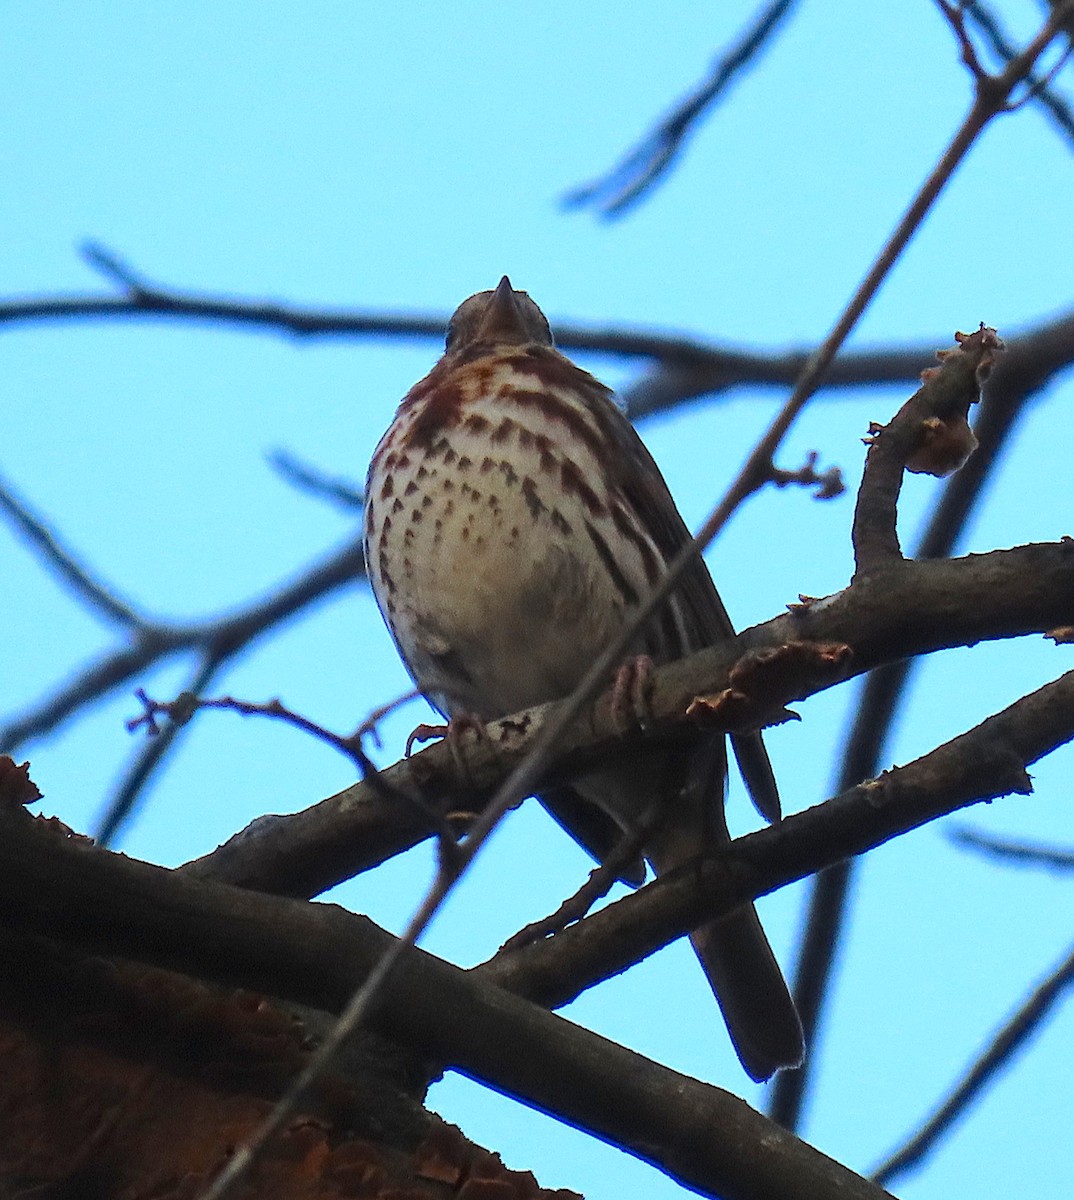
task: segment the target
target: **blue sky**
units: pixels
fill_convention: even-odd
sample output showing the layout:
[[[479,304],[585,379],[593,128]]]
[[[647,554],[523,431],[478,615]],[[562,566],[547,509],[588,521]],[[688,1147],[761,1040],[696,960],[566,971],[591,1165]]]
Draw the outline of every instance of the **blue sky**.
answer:
[[[317,306],[444,312],[507,272],[555,319],[686,333],[769,350],[810,343],[824,335],[969,104],[970,82],[936,6],[802,5],[769,55],[689,144],[672,176],[634,213],[615,224],[560,209],[562,193],[605,169],[703,75],[713,54],[752,15],[750,6],[622,5],[438,5],[91,3],[72,8],[44,1],[6,6],[1,50],[0,290],[5,297],[108,289],[76,251],[91,236],[161,285]],[[276,447],[358,482],[398,399],[439,355],[436,343],[290,339],[179,322],[94,323],[3,329],[4,475],[104,578],[148,613],[174,620],[214,615],[267,591],[353,534],[353,521],[283,484],[264,459]],[[806,1138],[861,1170],[908,1131],[1070,938],[1065,881],[968,860],[935,826],[870,855],[860,876]],[[986,321],[1008,335],[1070,306],[1072,155],[1032,107],[989,128],[863,320],[856,345],[935,340]],[[262,812],[298,809],[352,781],[346,760],[278,725],[216,715],[199,720],[121,842],[127,852],[171,865],[204,852]],[[910,1198],[1023,1191],[1058,1192],[1069,1177],[1063,1149],[1073,1092],[1070,1071],[1054,1069],[1074,1030],[1063,1011],[921,1174],[896,1189]],[[240,660],[221,686],[250,700],[274,696],[343,731],[407,682],[368,594],[354,587]],[[800,593],[826,595],[849,581],[851,499],[822,504],[789,490],[755,497],[737,516],[709,556],[719,587],[740,626],[769,618]],[[681,944],[582,998],[569,1015],[660,1060],[764,1102],[738,1069],[693,956]],[[425,943],[456,962],[475,962],[575,888],[589,864],[533,804],[506,822]],[[432,1092],[431,1104],[513,1165],[591,1197],[678,1195],[679,1189],[641,1163],[452,1076]],[[114,640],[1,528],[8,586],[0,599],[5,706],[13,711],[48,692]],[[1069,667],[1069,650],[1029,640],[944,654],[920,672],[887,758],[903,763]],[[1037,399],[960,548],[980,550],[1069,534],[1068,380]],[[643,426],[688,522],[701,521],[774,411],[779,394],[744,389]],[[90,828],[135,749],[122,724],[137,706],[124,693],[28,751],[49,812]],[[787,809],[806,807],[827,795],[853,687],[802,704],[802,722],[769,735]],[[817,399],[789,438],[782,462],[793,467],[810,447],[858,481],[867,421],[888,419],[905,388]],[[963,819],[993,832],[1069,842],[1065,787],[1071,756],[1061,753],[1036,769],[1037,795],[998,802]],[[423,848],[339,890],[335,898],[398,929],[430,876],[430,849]],[[805,889],[789,889],[763,904],[765,922],[789,970]],[[910,542],[938,486],[917,478],[906,486],[901,529]],[[584,365],[621,387],[645,365],[590,355]],[[392,761],[420,714],[413,708],[388,724],[383,761]],[[142,681],[164,697],[185,684],[189,667],[167,665]],[[998,11],[1022,37],[1035,29],[1036,6],[1008,3]],[[751,817],[736,784],[731,821],[743,829]]]

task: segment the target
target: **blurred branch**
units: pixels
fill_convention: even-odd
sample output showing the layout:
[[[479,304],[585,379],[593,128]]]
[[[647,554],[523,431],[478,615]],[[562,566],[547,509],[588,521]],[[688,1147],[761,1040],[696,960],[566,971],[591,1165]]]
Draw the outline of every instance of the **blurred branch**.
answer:
[[[50,731],[80,709],[110,693],[164,659],[188,652],[200,656],[199,677],[207,678],[255,640],[345,584],[364,577],[364,560],[361,543],[352,541],[269,596],[227,617],[180,626],[142,624],[135,627],[131,644],[106,653],[38,705],[13,718],[0,733],[0,747],[9,750]],[[46,564],[53,564],[52,556],[46,556]],[[147,773],[143,768],[139,788]],[[147,767],[157,763],[162,752]]]
[[[814,498],[824,500],[836,498],[846,491],[841,469],[837,466],[830,467],[821,472],[815,470],[819,455],[817,451],[808,451],[804,465],[794,471],[772,467],[770,480],[780,489],[793,485],[815,488]]]
[[[120,297],[53,296],[0,301],[0,325],[54,320],[159,318],[215,323],[307,337],[330,336],[441,340],[446,329],[447,315],[405,315],[371,311],[333,312],[166,290],[140,283],[139,289]],[[698,397],[722,393],[740,386],[783,387],[792,385],[816,352],[806,349],[772,352],[723,346],[704,340],[617,327],[589,327],[555,321],[556,343],[563,349],[633,359],[650,359],[658,366],[624,391],[622,397],[633,420],[669,410]],[[822,372],[818,386],[828,390],[913,381],[934,360],[935,346],[947,340],[943,337],[914,345],[879,347],[841,354]],[[1010,361],[1033,360],[1050,375],[1074,362],[1074,312],[1040,323],[1013,337],[1005,337]],[[304,476],[316,491],[326,481],[331,491],[336,485],[279,451],[273,463],[301,485]],[[348,504],[351,490],[345,483]]]
[[[65,586],[81,599],[90,611],[119,626],[142,631],[147,630],[148,622],[136,612],[132,606],[117,597],[111,589],[92,577],[88,569],[81,565],[72,551],[66,548],[42,518],[38,516],[16,495],[9,485],[0,482],[0,508],[14,527],[40,556]]]
[[[1074,949],[1037,988],[1010,1021],[997,1032],[987,1048],[919,1130],[874,1170],[873,1177],[876,1182],[884,1186],[919,1166],[941,1138],[946,1135],[1039,1028],[1074,980]]]
[[[1064,873],[1074,870],[1074,851],[1059,849],[1053,846],[1001,839],[969,828],[952,830],[949,836],[953,842],[995,860],[1010,864],[1043,867]]]
[[[755,61],[793,6],[794,0],[771,0],[736,42],[715,61],[707,79],[685,99],[606,175],[570,191],[563,198],[564,208],[577,208],[592,204],[605,218],[621,216],[663,179],[701,119],[728,90],[734,78]]]
[[[800,607],[680,661],[657,668],[653,673],[652,717],[656,734],[680,737],[687,712],[698,698],[722,695],[734,670],[734,687],[753,707],[737,714],[745,722],[764,722],[766,713],[888,663],[947,648],[1047,630],[1070,620],[1074,610],[1074,544],[1059,542],[942,561],[908,562],[878,579],[861,581],[833,596]],[[264,817],[211,853],[186,865],[185,871],[246,887],[297,897],[310,897],[430,836],[434,829],[416,816],[422,803],[442,813],[490,794],[512,766],[521,761],[537,731],[562,707],[557,701],[489,724],[484,738],[469,733],[454,750],[464,757],[464,781],[451,748],[440,742],[380,772],[381,779],[415,802],[406,806],[384,804],[361,782],[301,813]],[[622,749],[621,725],[605,700],[597,700],[570,726],[557,750],[554,770],[546,767],[538,782],[544,788],[575,775],[610,745]],[[825,646],[844,650],[836,660],[824,659]]]
[[[1033,91],[1033,97],[1045,110],[1067,140],[1074,145],[1074,116],[1066,99],[1055,92],[1040,72],[1034,70],[1027,73],[1026,82]],[[969,0],[964,4],[965,12],[985,35],[990,46],[1003,64],[1008,64],[1018,52],[1016,46],[1006,35],[995,13],[979,0]]]
[[[360,513],[364,506],[364,492],[350,480],[333,477],[306,464],[285,450],[277,449],[267,455],[269,463],[284,480],[296,488],[316,498],[328,501],[352,513]]]
[[[137,291],[118,296],[44,296],[0,301],[0,325],[95,319],[129,320],[150,317],[220,324],[305,337],[343,336],[442,341],[449,317],[445,314],[404,314],[351,310],[336,312],[161,289],[150,292]],[[681,365],[683,369],[706,370],[711,380],[704,389],[718,391],[739,384],[785,384],[795,379],[809,351],[770,354],[720,346],[694,338],[614,327],[594,328],[556,321],[556,343],[565,350],[590,352],[625,358],[646,358]],[[934,342],[915,347],[863,351],[847,356],[832,377],[831,386],[852,386],[880,381],[903,381],[913,377],[932,356]]]

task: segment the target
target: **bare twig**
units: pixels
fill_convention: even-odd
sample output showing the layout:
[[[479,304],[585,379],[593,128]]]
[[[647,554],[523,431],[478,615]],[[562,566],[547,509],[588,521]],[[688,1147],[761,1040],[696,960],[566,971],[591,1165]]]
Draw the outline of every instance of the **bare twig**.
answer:
[[[328,501],[350,512],[361,512],[364,506],[364,492],[350,480],[333,477],[303,462],[285,450],[277,449],[268,454],[268,461],[281,477],[296,488],[316,498]]]
[[[143,630],[149,625],[129,604],[118,598],[114,591],[92,577],[88,569],[79,563],[74,553],[66,548],[42,518],[33,513],[27,504],[17,497],[9,485],[0,482],[0,508],[10,519],[17,530],[41,556],[49,568],[85,603],[88,608],[112,623],[128,629]]]
[[[358,726],[353,736],[357,738],[368,736],[378,750],[382,749],[383,744],[379,732],[379,724],[385,717],[414,700],[421,698],[421,694],[415,687],[384,703],[373,708]]]
[[[246,701],[230,696],[207,698],[200,695],[203,686],[182,692],[175,700],[163,702],[151,699],[141,687],[134,693],[144,709],[142,714],[127,721],[127,728],[131,733],[143,726],[152,737],[157,737],[159,733],[156,723],[157,716],[165,715],[175,725],[186,725],[197,711],[205,709],[227,710],[246,716],[262,716],[281,721],[326,743],[347,756],[363,773],[376,771],[361,748],[361,734],[344,736],[334,732],[283,704],[278,698],[263,702]]]
[[[162,294],[161,290],[149,284],[127,263],[116,253],[98,241],[88,239],[80,247],[81,257],[105,278],[117,284],[133,298],[142,302],[151,302],[153,298]]]
[[[205,709],[227,710],[246,716],[262,716],[281,721],[324,742],[345,755],[358,769],[361,779],[378,798],[393,804],[413,807],[439,838],[441,855],[452,855],[456,840],[449,819],[433,807],[392,786],[366,754],[362,743],[377,716],[402,702],[398,700],[375,711],[350,735],[339,735],[275,699],[265,702],[250,702],[231,697],[205,698],[200,695],[218,669],[219,663],[207,662],[187,690],[170,702],[153,701],[141,687],[134,693],[144,709],[141,715],[126,722],[130,733],[144,726],[150,736],[148,744],[151,749],[187,726],[198,711]],[[128,814],[149,773],[159,761],[159,755],[154,760],[147,752],[110,806],[98,842],[107,844],[121,820]],[[158,716],[166,716],[167,723],[162,731],[157,724]],[[403,700],[417,694],[411,691]]]
[[[770,0],[753,22],[715,62],[707,79],[666,117],[606,175],[570,191],[563,198],[564,207],[575,208],[593,204],[604,217],[620,217],[655,186],[666,174],[703,116],[727,91],[733,80],[755,60],[793,7],[793,0]]]
[[[833,499],[843,494],[846,490],[841,469],[836,465],[818,473],[816,467],[819,456],[817,451],[810,451],[803,466],[793,471],[772,467],[770,477],[772,483],[781,488],[791,485],[817,488],[813,498],[821,500]]]
[[[653,824],[648,824],[624,833],[613,849],[596,868],[592,870],[585,884],[561,904],[554,913],[528,925],[507,939],[498,952],[498,957],[559,932],[569,924],[581,920],[597,901],[604,897],[619,879],[621,871],[638,860],[649,837],[653,831]]]
[[[1051,80],[1035,71],[1029,71],[1026,76],[1033,99],[1039,101],[1053,121],[1069,141],[1074,145],[1074,114],[1065,98],[1056,93],[1050,86]],[[993,50],[1005,65],[1017,55],[1017,48],[1006,35],[996,15],[979,0],[967,0],[964,6],[966,12],[986,36]]]
[[[142,752],[136,756],[115,794],[110,798],[100,819],[94,837],[103,846],[109,846],[123,825],[134,811],[151,778],[161,766],[184,730],[188,722],[169,719],[162,729],[151,724],[151,730],[155,736],[148,740]],[[208,656],[196,666],[189,688],[195,693],[207,687],[224,664]]]
[[[1032,993],[1013,1017],[996,1032],[987,1048],[918,1131],[871,1173],[875,1181],[884,1186],[920,1165],[936,1144],[966,1112],[998,1074],[1041,1026],[1074,980],[1074,949]]]
[[[1043,844],[1034,844],[995,837],[969,828],[959,828],[950,832],[949,836],[953,842],[1001,862],[1020,865],[1041,867],[1064,873],[1074,870],[1074,851]]]
[[[873,422],[866,440],[869,446],[862,483],[859,489],[852,529],[856,578],[887,569],[903,560],[897,532],[897,502],[906,471],[943,477],[962,467],[979,444],[968,423],[969,408],[979,401],[981,387],[1003,347],[994,330],[983,327],[972,335],[955,334],[959,349],[938,352],[941,365],[924,372],[922,385],[886,426]]]

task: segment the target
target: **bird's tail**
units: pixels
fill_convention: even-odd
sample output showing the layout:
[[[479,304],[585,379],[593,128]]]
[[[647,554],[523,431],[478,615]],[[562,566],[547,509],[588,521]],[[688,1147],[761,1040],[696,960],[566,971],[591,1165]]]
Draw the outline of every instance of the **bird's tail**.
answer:
[[[750,1076],[757,1081],[766,1080],[779,1069],[799,1066],[805,1053],[801,1022],[780,969],[752,902],[693,931],[690,937],[722,1012],[739,1059]],[[692,861],[713,838],[729,840],[721,799],[711,806],[689,788],[674,811],[649,844],[647,855],[658,874]]]
[[[748,1074],[756,1081],[764,1081],[781,1068],[797,1067],[803,1059],[804,1045],[800,1018],[752,903],[694,931],[690,938],[720,1007],[737,1054]]]

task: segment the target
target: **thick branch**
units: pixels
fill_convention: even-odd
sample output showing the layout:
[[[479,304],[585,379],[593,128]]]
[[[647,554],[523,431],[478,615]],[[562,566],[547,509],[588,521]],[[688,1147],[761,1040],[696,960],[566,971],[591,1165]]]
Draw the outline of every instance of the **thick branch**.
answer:
[[[754,711],[739,715],[759,723],[778,707],[890,662],[951,647],[1039,632],[1074,621],[1074,542],[1063,541],[944,561],[904,563],[875,580],[865,579],[835,596],[772,620],[655,673],[652,703],[655,729],[681,733],[684,714],[697,697],[718,694],[727,686],[730,669],[747,654],[745,679],[740,672],[736,685],[754,692]],[[379,798],[370,785],[360,783],[296,815],[262,818],[212,853],[187,865],[189,873],[290,896],[311,896],[419,842],[434,831],[420,813],[423,805],[444,813],[475,794],[488,794],[521,758],[555,705],[546,705],[489,725],[488,737],[466,743],[467,782],[458,782],[449,748],[438,744],[380,773],[385,784],[416,802],[405,809]],[[584,760],[623,742],[614,716],[600,700],[573,725],[544,784],[569,775]],[[783,647],[796,648],[767,658],[764,679],[749,675],[749,662]],[[833,646],[848,648],[835,664],[817,650]]]
[[[389,1036],[419,1047],[460,1070],[630,1150],[693,1189],[741,1200],[790,1200],[799,1196],[877,1198],[887,1194],[766,1120],[732,1095],[673,1072],[418,950],[407,951],[384,989],[375,1022]],[[12,928],[74,942],[95,951],[153,962],[331,1010],[340,1008],[393,940],[369,921],[330,905],[304,904],[192,879],[62,837],[18,811],[0,816],[0,900]]]
[[[418,951],[408,951],[389,979],[375,1019],[382,1031],[475,1077],[629,1148],[688,1184],[728,1196],[837,1195],[871,1195],[856,1178],[723,1093],[669,1071]],[[147,961],[327,1009],[338,1010],[393,941],[365,919],[327,905],[308,905],[198,880],[113,855],[69,837],[16,809],[0,817],[0,900],[11,928],[75,943],[88,950]],[[564,965],[576,980],[580,962],[609,974],[706,918],[851,854],[856,854],[964,804],[1030,788],[1025,767],[1074,735],[1074,673],[1070,673],[914,763],[772,828],[739,840],[718,856],[671,875],[549,940],[498,963],[490,971],[546,1001],[562,1001]]]
[[[484,967],[499,982],[554,1007],[573,999],[578,992],[646,957],[682,931],[840,861],[873,849],[894,837],[974,803],[1033,790],[1025,768],[1074,737],[1074,672],[1070,672],[916,761],[850,789],[831,800],[733,842],[730,849],[666,876],[546,940]]]

